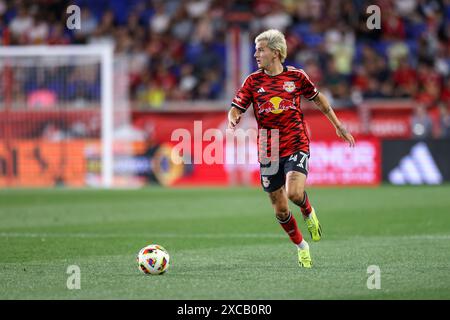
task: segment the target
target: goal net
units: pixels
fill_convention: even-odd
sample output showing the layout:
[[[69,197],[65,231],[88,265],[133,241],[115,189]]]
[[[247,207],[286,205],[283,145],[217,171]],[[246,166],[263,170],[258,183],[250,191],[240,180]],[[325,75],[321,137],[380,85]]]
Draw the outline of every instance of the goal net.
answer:
[[[130,121],[128,106],[127,64],[125,59],[114,58],[112,46],[73,45],[71,46],[22,46],[0,47],[0,187],[19,187],[82,186],[109,187],[127,184],[126,172],[116,173],[114,162],[116,157],[123,157],[132,152],[132,147],[120,143],[114,136],[114,131],[128,126]]]

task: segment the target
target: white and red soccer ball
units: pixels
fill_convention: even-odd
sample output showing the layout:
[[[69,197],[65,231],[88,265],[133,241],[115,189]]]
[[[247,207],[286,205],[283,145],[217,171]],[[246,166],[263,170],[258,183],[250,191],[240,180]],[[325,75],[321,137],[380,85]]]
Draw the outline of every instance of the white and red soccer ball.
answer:
[[[139,270],[145,274],[150,274],[155,275],[162,274],[168,270],[169,266],[169,262],[170,258],[168,253],[166,249],[159,245],[155,244],[151,244],[141,249],[138,254],[137,259]]]

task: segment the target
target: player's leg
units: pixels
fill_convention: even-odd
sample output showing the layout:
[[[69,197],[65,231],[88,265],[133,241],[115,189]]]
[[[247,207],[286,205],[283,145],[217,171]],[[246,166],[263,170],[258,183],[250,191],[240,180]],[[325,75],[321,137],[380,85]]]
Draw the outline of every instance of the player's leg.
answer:
[[[297,225],[295,218],[290,211],[288,204],[288,200],[284,186],[272,192],[268,192],[276,217],[278,221],[283,229],[288,235],[291,241],[298,247],[299,261],[300,266],[308,268],[312,266],[311,258],[309,252],[309,246],[303,237]]]
[[[320,241],[322,234],[322,228],[315,212],[314,208],[310,205],[309,200],[307,194],[305,190],[306,179],[306,175],[302,173],[294,171],[291,171],[287,173],[286,179],[287,193],[289,199],[295,204],[300,207],[303,216],[308,228],[310,234],[313,241]]]
[[[288,199],[284,187],[282,187],[277,190],[268,193],[275,213],[276,218],[282,227],[288,235],[290,239],[295,245],[299,245],[302,241],[303,237],[297,225],[295,218],[291,213],[288,206]]]
[[[283,229],[288,235],[291,240],[298,248],[299,262],[300,266],[308,268],[312,267],[311,258],[309,252],[309,247],[298,228],[295,218],[289,210],[287,195],[285,189],[286,176],[284,170],[284,160],[282,160],[276,165],[273,163],[265,164],[261,164],[261,184],[265,192],[267,192],[270,198],[277,219]]]
[[[301,151],[290,156],[284,167],[286,174],[286,185],[288,198],[295,204],[300,207],[303,216],[313,241],[320,241],[322,234],[322,229],[314,209],[309,202],[308,196],[305,190],[306,182],[308,171],[308,161],[309,155]]]
[[[301,172],[295,171],[289,171],[286,176],[286,180],[287,194],[289,199],[295,204],[300,207],[302,213],[305,218],[311,213],[312,209],[311,205],[310,205],[308,197],[306,193],[305,188],[307,176]]]

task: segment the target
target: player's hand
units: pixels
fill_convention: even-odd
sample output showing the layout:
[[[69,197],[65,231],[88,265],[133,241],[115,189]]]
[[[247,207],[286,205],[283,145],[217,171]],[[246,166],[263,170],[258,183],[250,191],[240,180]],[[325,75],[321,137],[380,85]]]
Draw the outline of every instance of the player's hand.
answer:
[[[336,128],[336,132],[337,136],[348,142],[350,147],[354,147],[355,145],[355,140],[353,136],[346,130],[344,126],[341,125]]]
[[[236,126],[240,121],[242,114],[240,111],[235,108],[233,108],[229,111],[228,116],[228,128],[234,130]]]

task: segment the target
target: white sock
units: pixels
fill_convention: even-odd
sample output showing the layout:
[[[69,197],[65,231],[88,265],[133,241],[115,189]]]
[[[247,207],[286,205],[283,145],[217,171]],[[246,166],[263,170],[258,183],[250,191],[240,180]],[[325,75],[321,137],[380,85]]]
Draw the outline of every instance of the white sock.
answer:
[[[303,249],[309,249],[309,245],[303,238],[302,240],[297,246],[298,248]]]

